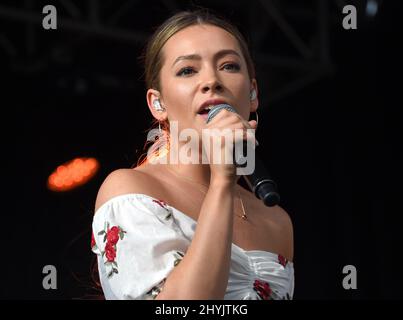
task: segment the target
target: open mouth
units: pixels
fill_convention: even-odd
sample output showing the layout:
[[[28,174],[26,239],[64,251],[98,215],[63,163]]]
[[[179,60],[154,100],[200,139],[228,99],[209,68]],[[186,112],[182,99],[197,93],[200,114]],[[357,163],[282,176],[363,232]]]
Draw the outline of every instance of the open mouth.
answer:
[[[210,110],[214,107],[214,105],[211,105],[207,106],[202,109],[198,112],[199,115],[203,115],[208,114]]]
[[[202,117],[204,122],[206,122],[208,118],[208,112],[204,113],[198,113],[199,116]]]
[[[197,113],[200,115],[207,115],[209,113],[210,109],[204,109],[199,112]]]
[[[199,114],[203,119],[205,121],[207,120],[209,111],[210,111],[213,106],[208,106],[204,108],[198,112],[198,116]]]

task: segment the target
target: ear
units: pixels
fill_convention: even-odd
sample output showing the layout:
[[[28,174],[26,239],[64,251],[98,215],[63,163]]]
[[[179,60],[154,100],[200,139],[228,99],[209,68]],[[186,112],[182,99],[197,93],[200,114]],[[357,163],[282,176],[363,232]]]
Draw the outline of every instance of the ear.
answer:
[[[250,107],[250,112],[255,112],[258,108],[259,103],[258,94],[258,88],[256,79],[254,77],[251,82],[251,86],[250,91],[255,90],[256,92],[256,97],[255,99],[250,101],[251,102]]]
[[[159,91],[154,89],[148,89],[146,95],[147,103],[151,113],[157,120],[162,121],[166,119],[167,117],[167,110],[160,97],[161,96]],[[160,105],[166,109],[163,111],[157,111],[154,106],[153,104],[155,100],[160,100]]]

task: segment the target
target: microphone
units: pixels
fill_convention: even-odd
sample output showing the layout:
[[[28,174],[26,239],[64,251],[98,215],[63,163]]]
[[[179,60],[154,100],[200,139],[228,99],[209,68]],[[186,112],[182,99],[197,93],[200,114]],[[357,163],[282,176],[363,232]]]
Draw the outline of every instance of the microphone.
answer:
[[[249,187],[253,192],[258,199],[262,200],[265,205],[270,207],[279,204],[280,200],[280,197],[278,192],[276,183],[272,180],[270,176],[262,162],[255,153],[255,169],[252,174],[243,176]],[[223,108],[231,112],[237,113],[235,109],[231,106],[227,104],[218,104],[211,108],[208,114],[207,118],[206,123],[209,123]],[[247,150],[246,147],[247,142],[244,140],[243,145],[244,150]],[[237,163],[234,158],[234,163],[239,167]]]

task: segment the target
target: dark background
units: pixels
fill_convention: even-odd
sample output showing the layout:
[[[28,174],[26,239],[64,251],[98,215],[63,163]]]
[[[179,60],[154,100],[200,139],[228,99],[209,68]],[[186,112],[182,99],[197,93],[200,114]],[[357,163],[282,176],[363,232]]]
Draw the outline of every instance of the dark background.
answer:
[[[96,193],[106,175],[117,168],[131,167],[141,154],[152,119],[146,105],[142,66],[138,59],[148,37],[156,26],[178,10],[193,8],[199,5],[213,9],[236,24],[248,39],[256,65],[260,96],[258,140],[261,144],[260,153],[279,187],[283,205],[293,220],[295,236],[296,299],[402,299],[401,245],[402,241],[401,206],[395,206],[401,199],[398,170],[402,157],[400,137],[401,80],[399,44],[401,40],[398,1],[377,1],[378,13],[371,17],[367,11],[369,1],[350,1],[358,10],[358,30],[345,30],[342,26],[342,1],[142,1],[54,1],[58,14],[58,30],[42,29],[42,7],[51,1],[0,1],[0,45],[2,92],[1,100],[3,160],[3,245],[1,299],[83,299],[96,292],[91,290],[90,267],[94,256],[90,251],[90,229]],[[70,192],[54,193],[46,189],[46,179],[57,166],[78,156],[96,157],[101,163],[100,172],[87,184]],[[53,264],[58,269],[58,289],[46,291],[42,287],[42,267]],[[358,289],[346,291],[342,286],[344,265],[355,265],[358,273]],[[392,115],[392,122],[386,126],[386,115]]]

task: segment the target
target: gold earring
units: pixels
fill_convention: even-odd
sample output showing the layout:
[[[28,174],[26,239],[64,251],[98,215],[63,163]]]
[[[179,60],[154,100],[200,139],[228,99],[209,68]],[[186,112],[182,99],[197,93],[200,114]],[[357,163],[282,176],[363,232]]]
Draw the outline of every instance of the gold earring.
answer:
[[[256,119],[256,124],[258,127],[259,119],[258,112],[256,111],[253,112],[257,115],[255,115]]]
[[[255,111],[256,117],[256,129],[257,131],[259,120],[259,118],[257,110]],[[256,138],[255,136],[256,146],[259,146],[259,144]]]

